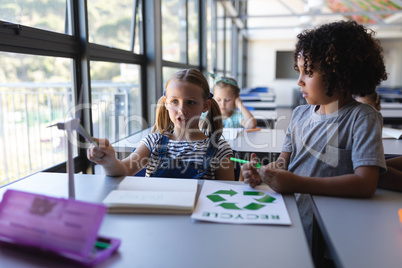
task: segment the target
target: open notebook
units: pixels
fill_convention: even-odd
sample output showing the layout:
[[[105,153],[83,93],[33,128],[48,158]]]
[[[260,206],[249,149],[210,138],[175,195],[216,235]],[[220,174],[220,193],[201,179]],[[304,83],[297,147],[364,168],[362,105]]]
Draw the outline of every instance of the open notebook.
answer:
[[[398,129],[383,127],[382,136],[383,139],[402,139],[402,129]]]
[[[191,214],[194,208],[198,184],[198,180],[184,179],[158,178],[130,177],[126,177],[119,185],[117,190],[110,192],[103,202],[108,208],[108,212],[113,213],[150,213]]]

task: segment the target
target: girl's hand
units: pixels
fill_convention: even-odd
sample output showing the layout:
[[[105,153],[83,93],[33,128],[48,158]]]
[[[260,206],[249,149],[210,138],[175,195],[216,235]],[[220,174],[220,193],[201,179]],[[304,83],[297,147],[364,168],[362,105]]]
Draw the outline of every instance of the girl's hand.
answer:
[[[261,178],[263,182],[270,186],[271,189],[279,193],[294,193],[298,186],[297,185],[301,182],[298,176],[286,170],[271,167],[267,166],[263,166],[259,169],[257,171]]]
[[[247,183],[253,188],[261,183],[261,179],[260,175],[257,171],[257,169],[254,164],[257,164],[257,158],[255,153],[251,153],[251,161],[248,163],[244,164],[241,168],[241,175],[244,180],[245,183]]]
[[[102,165],[113,162],[116,158],[115,151],[108,140],[106,139],[102,139],[94,138],[98,145],[98,147],[95,147],[92,143],[90,146],[87,151],[87,156],[89,160],[97,164]]]
[[[243,106],[242,101],[239,96],[235,99],[235,105],[240,111],[242,106]]]

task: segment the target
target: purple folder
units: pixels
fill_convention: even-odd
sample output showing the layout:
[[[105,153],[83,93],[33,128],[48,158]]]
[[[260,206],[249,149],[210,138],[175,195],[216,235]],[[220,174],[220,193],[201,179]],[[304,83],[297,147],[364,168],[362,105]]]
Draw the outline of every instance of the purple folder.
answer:
[[[6,242],[14,244],[32,247],[52,252],[86,265],[93,265],[109,257],[112,253],[116,251],[121,242],[119,239],[98,237],[98,231],[107,208],[103,205],[62,198],[57,198],[9,189],[6,191],[0,204],[0,240]]]

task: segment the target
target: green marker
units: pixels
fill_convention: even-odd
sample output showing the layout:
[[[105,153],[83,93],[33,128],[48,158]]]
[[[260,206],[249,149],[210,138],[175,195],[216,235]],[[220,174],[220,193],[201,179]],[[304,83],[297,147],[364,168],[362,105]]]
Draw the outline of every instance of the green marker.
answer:
[[[104,242],[96,241],[95,243],[95,247],[101,249],[105,249],[110,247],[110,244]]]
[[[232,157],[231,156],[230,160],[236,162],[242,163],[243,164],[251,162],[246,160],[245,160]],[[258,163],[257,163],[254,165],[258,168],[261,168],[261,165]]]

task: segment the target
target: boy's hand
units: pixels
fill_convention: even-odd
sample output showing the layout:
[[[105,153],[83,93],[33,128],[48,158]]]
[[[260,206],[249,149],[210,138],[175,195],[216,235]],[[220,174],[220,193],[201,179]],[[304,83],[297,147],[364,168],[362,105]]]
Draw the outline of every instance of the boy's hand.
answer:
[[[92,143],[90,146],[87,151],[87,156],[89,160],[95,163],[100,165],[104,165],[108,163],[110,163],[116,158],[114,149],[111,145],[109,141],[106,139],[102,139],[94,138],[98,145],[98,147],[95,147]]]
[[[262,166],[261,169],[256,170],[261,177],[263,182],[270,186],[271,189],[279,193],[294,193],[298,186],[297,185],[301,182],[300,177],[286,170],[266,166]]]
[[[255,166],[256,163],[257,165],[257,158],[255,153],[252,153],[250,162],[245,164],[241,167],[241,174],[243,178],[245,183],[247,183],[253,188],[261,183],[261,179],[260,175],[257,171],[257,169]]]

